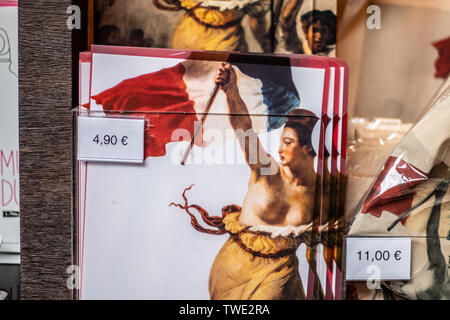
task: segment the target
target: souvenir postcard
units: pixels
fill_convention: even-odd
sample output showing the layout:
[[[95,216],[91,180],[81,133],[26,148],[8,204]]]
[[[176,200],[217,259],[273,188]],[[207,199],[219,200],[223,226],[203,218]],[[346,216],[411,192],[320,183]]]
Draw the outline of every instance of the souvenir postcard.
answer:
[[[338,200],[340,196],[341,189],[339,185],[338,157],[340,152],[339,151],[338,140],[340,139],[339,126],[339,121],[342,117],[343,108],[340,104],[346,104],[346,100],[340,88],[345,86],[346,72],[348,68],[344,61],[337,59],[326,59],[330,66],[330,83],[328,100],[329,100],[327,113],[323,118],[323,123],[325,128],[324,145],[323,178],[322,186],[323,200],[321,206],[319,233],[320,242],[317,248],[317,271],[320,281],[319,297],[315,298],[331,300],[336,299],[341,299],[342,295],[342,249],[339,242],[343,235],[344,228],[342,219],[339,211]]]
[[[77,182],[78,186],[75,200],[77,205],[76,214],[76,223],[75,232],[77,240],[76,251],[76,265],[82,266],[84,230],[84,215],[82,214],[84,211],[84,203],[80,200],[85,199],[85,193],[86,189],[81,186],[84,186],[86,174],[87,174],[86,169],[87,162],[79,161],[77,163]],[[81,52],[79,59],[79,93],[78,100],[80,105],[88,104],[90,99],[89,96],[90,91],[91,67],[91,52]],[[81,108],[78,114],[87,114],[87,109]]]
[[[324,156],[322,182],[322,197],[319,227],[319,244],[316,249],[317,271],[320,286],[318,291],[320,295],[316,299],[330,299],[334,296],[333,289],[333,255],[334,249],[333,232],[331,227],[333,223],[333,218],[332,213],[334,209],[333,204],[333,199],[336,192],[332,185],[332,176],[331,171],[334,163],[331,158],[333,137],[333,125],[332,121],[334,110],[334,105],[339,100],[335,98],[335,92],[338,92],[339,87],[339,78],[336,79],[336,69],[329,60],[330,68],[330,80],[328,100],[328,107],[326,115],[323,118],[323,124],[325,128],[324,143]]]
[[[333,219],[329,219],[334,235],[334,243],[335,247],[333,255],[334,258],[333,269],[334,280],[333,285],[334,298],[338,300],[342,299],[343,289],[343,242],[346,224],[345,226],[344,206],[346,194],[346,187],[345,183],[346,179],[345,164],[346,166],[347,132],[348,94],[348,83],[349,79],[348,74],[349,70],[347,65],[344,61],[334,58],[332,60],[335,65],[337,78],[339,78],[339,86],[334,87],[340,91],[335,93],[335,97],[338,101],[335,105],[333,124],[333,137],[331,161],[331,194],[330,201],[335,205],[330,204],[330,209]]]
[[[0,115],[0,226],[0,253],[20,253],[19,206],[19,150],[18,128],[19,126],[18,117],[18,14],[17,1],[0,1]],[[14,263],[20,263],[17,259]],[[4,259],[0,259],[0,264],[3,260]]]
[[[82,224],[78,238],[81,275],[80,299],[116,298],[159,299],[310,299],[319,296],[316,257],[322,198],[322,178],[325,128],[322,119],[327,115],[330,75],[329,65],[322,58],[302,56],[275,56],[99,46],[93,46],[90,64],[90,77],[82,76],[83,81],[90,82],[89,99],[80,99],[80,112],[91,117],[140,118],[145,120],[144,161],[143,165],[99,162],[78,162],[78,213]]]

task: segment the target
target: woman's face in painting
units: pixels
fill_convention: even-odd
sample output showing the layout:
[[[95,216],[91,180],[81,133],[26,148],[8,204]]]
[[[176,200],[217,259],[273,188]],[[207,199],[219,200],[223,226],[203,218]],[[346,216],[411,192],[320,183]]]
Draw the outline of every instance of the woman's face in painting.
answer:
[[[301,147],[299,143],[297,134],[294,129],[289,127],[285,127],[282,134],[280,142],[279,150],[280,162],[282,165],[291,166],[295,164],[299,159],[301,155]]]

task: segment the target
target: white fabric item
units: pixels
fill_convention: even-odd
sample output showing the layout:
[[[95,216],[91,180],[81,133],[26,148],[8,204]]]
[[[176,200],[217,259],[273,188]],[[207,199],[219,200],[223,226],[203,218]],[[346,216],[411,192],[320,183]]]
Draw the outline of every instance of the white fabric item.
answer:
[[[250,4],[256,3],[260,1],[261,0],[208,0],[204,1],[201,1],[201,6],[206,7],[210,7],[219,8],[220,11],[239,9],[242,9],[246,7]]]
[[[266,225],[254,226],[252,227],[248,230],[255,232],[263,232],[270,233],[272,239],[279,237],[298,236],[312,229],[313,224],[311,223],[307,225],[302,225],[297,227],[291,226],[278,227],[276,226],[264,226]]]

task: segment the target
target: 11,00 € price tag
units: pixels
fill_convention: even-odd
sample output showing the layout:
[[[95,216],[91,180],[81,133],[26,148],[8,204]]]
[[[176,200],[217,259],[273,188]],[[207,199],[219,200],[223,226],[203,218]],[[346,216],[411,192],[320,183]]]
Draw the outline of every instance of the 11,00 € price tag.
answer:
[[[411,238],[392,238],[388,237],[372,238],[359,238],[348,237],[346,243],[346,280],[366,280],[370,279],[387,280],[409,280],[411,269]]]
[[[124,162],[133,163],[142,163],[144,158],[144,133],[145,119],[114,118],[78,116],[78,148],[77,157],[78,161]]]

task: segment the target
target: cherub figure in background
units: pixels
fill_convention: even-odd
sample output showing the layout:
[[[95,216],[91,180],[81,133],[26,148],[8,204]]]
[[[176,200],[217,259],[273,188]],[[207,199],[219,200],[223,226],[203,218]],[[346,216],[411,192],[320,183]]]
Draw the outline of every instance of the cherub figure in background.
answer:
[[[248,45],[245,40],[244,29],[242,25],[242,20],[247,14],[249,18],[249,27],[255,37],[263,52],[271,52],[272,47],[271,38],[267,32],[266,14],[270,11],[271,2],[268,0],[153,0],[155,7],[163,10],[174,11],[185,10],[185,13],[175,28],[173,33],[170,47],[178,49],[188,49],[248,52]]]

